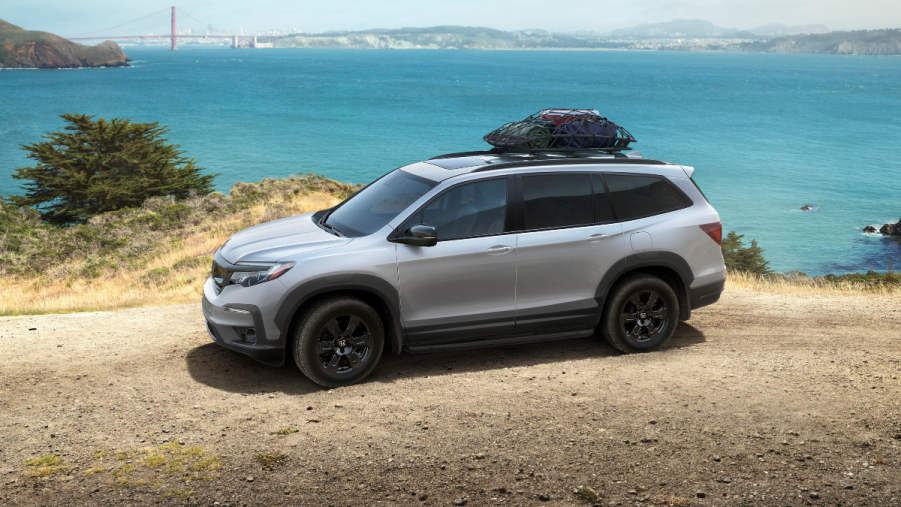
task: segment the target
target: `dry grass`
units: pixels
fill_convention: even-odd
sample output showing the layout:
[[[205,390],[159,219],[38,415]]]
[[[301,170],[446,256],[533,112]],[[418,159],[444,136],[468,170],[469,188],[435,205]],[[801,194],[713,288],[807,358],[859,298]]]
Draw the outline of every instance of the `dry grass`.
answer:
[[[805,294],[853,295],[872,294],[901,294],[901,285],[894,283],[878,283],[862,280],[833,280],[823,277],[789,276],[779,275],[766,277],[745,272],[730,271],[727,275],[726,290],[744,290],[760,292],[767,292]]]
[[[11,315],[94,311],[195,302],[201,298],[203,283],[208,276],[211,257],[207,259],[232,234],[247,227],[278,218],[329,208],[340,201],[339,196],[323,192],[312,192],[278,204],[260,203],[242,210],[238,213],[224,216],[209,227],[199,227],[180,236],[179,240],[157,245],[152,258],[139,267],[118,269],[99,278],[22,278],[10,277],[0,278],[0,315]],[[169,274],[154,280],[152,271],[160,269],[169,270]],[[196,266],[177,264],[185,259],[200,258]],[[80,260],[73,260],[72,264],[84,262]]]

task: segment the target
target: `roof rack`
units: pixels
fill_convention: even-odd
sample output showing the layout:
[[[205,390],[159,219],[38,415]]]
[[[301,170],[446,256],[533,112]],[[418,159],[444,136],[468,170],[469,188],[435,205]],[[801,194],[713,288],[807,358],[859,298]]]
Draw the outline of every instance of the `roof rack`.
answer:
[[[608,153],[616,153],[628,150],[630,144],[636,142],[635,138],[625,129],[603,117],[595,110],[585,109],[545,109],[518,122],[508,123],[484,136],[484,140],[499,150],[532,154],[545,153],[599,152]]]

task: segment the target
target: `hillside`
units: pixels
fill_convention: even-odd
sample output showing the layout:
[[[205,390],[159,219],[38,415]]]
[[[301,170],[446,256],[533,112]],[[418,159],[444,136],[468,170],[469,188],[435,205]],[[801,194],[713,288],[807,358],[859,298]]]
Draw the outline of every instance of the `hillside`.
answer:
[[[276,41],[274,46],[286,48],[353,49],[485,49],[489,50],[532,49],[590,49],[763,52],[880,55],[901,55],[901,30],[894,29],[865,31],[817,33],[828,28],[821,25],[794,26],[770,25],[754,29],[772,34],[803,32],[779,37],[758,35],[752,32],[718,27],[706,21],[698,20],[677,20],[668,23],[647,24],[602,34],[591,32],[553,33],[537,29],[508,32],[485,27],[441,26],[423,28],[377,29],[355,32],[332,32],[313,34],[301,34]]]
[[[51,33],[38,31],[30,31],[0,20],[0,68],[42,68],[46,69],[96,67],[116,67],[127,66],[129,59],[118,45],[112,41],[105,41],[95,46],[88,46],[71,42]]]
[[[869,55],[901,55],[901,29],[885,29],[879,30],[838,32],[780,37],[758,42],[748,43],[741,46],[741,51],[754,52],[838,54]]]
[[[425,28],[377,29],[361,32],[339,32],[316,34],[303,34],[275,42],[275,47],[308,48],[361,49],[541,49],[562,48],[573,49],[602,47],[596,43],[576,38],[571,36],[538,31],[527,31],[509,32],[483,27],[438,26]]]
[[[757,34],[732,28],[726,28],[718,27],[707,21],[681,19],[668,22],[638,25],[634,27],[614,30],[605,35],[611,38],[649,39],[664,38],[708,38],[753,39],[760,38]]]

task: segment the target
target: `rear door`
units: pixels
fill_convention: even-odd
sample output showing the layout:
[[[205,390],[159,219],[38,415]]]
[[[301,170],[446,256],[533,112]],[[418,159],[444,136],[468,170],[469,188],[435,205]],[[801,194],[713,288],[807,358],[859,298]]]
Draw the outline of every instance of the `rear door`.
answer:
[[[507,199],[513,192],[512,178],[500,177],[459,185],[443,192],[418,212],[403,226],[404,231],[417,224],[431,225],[438,230],[438,244],[429,248],[397,244],[397,255],[402,317],[410,344],[451,342],[511,332],[515,324],[516,235],[504,233],[513,227],[507,223]]]
[[[591,327],[599,321],[600,310],[596,295],[602,276],[624,258],[624,241],[621,224],[616,223],[602,179],[597,174],[581,173],[554,173],[516,176],[519,225],[520,232],[517,236],[516,332],[540,331]]]

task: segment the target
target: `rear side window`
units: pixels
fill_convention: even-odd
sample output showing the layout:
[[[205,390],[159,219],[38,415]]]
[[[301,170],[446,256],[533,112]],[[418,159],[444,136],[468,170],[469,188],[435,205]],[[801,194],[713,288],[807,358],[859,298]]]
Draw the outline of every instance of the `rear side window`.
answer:
[[[524,229],[529,230],[573,226],[593,223],[594,214],[591,182],[589,174],[562,174],[558,175],[522,176],[524,211]]]
[[[685,206],[686,202],[672,187],[661,178],[656,177],[616,174],[604,174],[610,192],[610,196],[620,221],[630,220],[636,218],[664,213]]]

